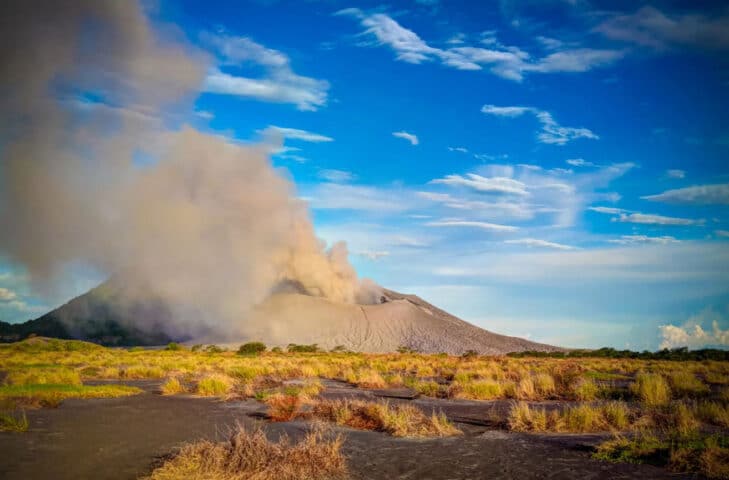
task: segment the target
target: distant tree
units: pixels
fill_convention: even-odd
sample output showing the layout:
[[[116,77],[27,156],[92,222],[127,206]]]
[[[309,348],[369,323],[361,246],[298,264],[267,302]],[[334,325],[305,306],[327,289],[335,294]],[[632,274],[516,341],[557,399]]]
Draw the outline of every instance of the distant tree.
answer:
[[[271,352],[276,353],[283,353],[282,347],[276,346],[271,349]]]
[[[240,355],[258,355],[264,352],[268,349],[265,344],[261,342],[249,342],[240,346],[237,353]]]
[[[192,352],[197,352],[201,350],[202,350],[203,346],[202,344],[196,344],[192,346],[191,349]]]
[[[165,350],[170,351],[179,351],[184,349],[185,348],[181,345],[175,342],[169,342],[165,348]]]
[[[212,344],[205,347],[204,351],[207,353],[221,353],[225,351],[225,349],[220,347]]]
[[[320,351],[318,344],[303,345],[293,344],[289,344],[286,351],[294,353],[315,353]]]

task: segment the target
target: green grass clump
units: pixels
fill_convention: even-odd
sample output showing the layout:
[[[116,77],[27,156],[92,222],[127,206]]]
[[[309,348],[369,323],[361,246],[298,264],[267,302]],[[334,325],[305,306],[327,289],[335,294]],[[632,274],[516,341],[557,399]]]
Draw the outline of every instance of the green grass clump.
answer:
[[[667,405],[671,399],[671,391],[669,386],[664,377],[659,374],[641,373],[636,376],[635,382],[631,384],[630,388],[634,395],[644,404],[651,407]]]
[[[677,370],[679,371],[672,372],[669,377],[672,391],[678,396],[689,397],[694,397],[706,395],[710,392],[709,386],[704,384],[702,381],[689,371],[683,370]]]
[[[19,432],[23,432],[27,431],[29,424],[27,417],[24,411],[19,414],[5,413],[0,412],[0,431]]]
[[[133,365],[119,371],[121,377],[129,379],[160,379],[165,377],[166,373],[161,367],[145,365]]]
[[[76,385],[63,385],[43,384],[41,385],[13,385],[0,387],[0,401],[5,401],[24,406],[33,407],[56,407],[64,400],[71,398],[78,398],[85,399],[118,397],[138,394],[142,391],[135,387],[120,385],[98,385],[94,386]]]
[[[529,432],[565,432],[584,433],[627,429],[630,425],[630,412],[625,403],[616,401],[594,406],[586,404],[582,404],[570,407],[562,411],[554,410],[548,412],[543,408],[530,406],[525,402],[520,402],[513,405],[509,413],[508,425],[511,430]]]
[[[572,391],[574,398],[579,401],[591,401],[596,399],[600,391],[599,386],[590,378],[582,378],[573,383]]]
[[[504,392],[501,384],[492,380],[472,380],[458,385],[459,389],[455,396],[459,398],[481,400],[487,400],[502,397]]]
[[[10,371],[5,378],[5,383],[9,385],[33,385],[37,384],[41,385],[45,384],[66,385],[81,385],[82,381],[78,372],[66,367],[26,367]]]
[[[717,435],[705,436],[694,435],[690,437],[679,439],[659,436],[656,432],[648,431],[642,431],[632,438],[618,436],[599,445],[593,457],[597,459],[614,462],[643,463],[666,466],[672,471],[676,472],[697,473],[707,479],[729,479],[729,438]]]
[[[698,404],[697,409],[697,414],[700,419],[708,423],[726,428],[729,428],[729,405],[716,402],[703,402]]]

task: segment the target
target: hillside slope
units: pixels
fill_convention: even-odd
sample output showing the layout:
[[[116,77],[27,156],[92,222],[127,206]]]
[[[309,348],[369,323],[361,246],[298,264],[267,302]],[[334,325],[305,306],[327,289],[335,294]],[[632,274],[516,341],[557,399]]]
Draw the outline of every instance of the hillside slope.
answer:
[[[340,345],[353,351],[372,352],[392,352],[404,346],[422,352],[460,354],[470,349],[486,355],[528,350],[553,351],[559,348],[518,338],[496,334],[468,323],[428,303],[416,296],[384,290],[383,303],[372,305],[344,304],[298,293],[275,293],[254,310],[245,321],[244,333],[233,338],[220,338],[211,333],[194,336],[184,336],[170,327],[173,313],[162,302],[130,303],[124,301],[124,294],[110,283],[106,283],[35,320],[18,325],[0,324],[0,340],[12,341],[27,337],[31,333],[46,336],[83,339],[107,345],[160,345],[171,341],[226,342],[262,341],[268,345],[313,344],[329,349]]]

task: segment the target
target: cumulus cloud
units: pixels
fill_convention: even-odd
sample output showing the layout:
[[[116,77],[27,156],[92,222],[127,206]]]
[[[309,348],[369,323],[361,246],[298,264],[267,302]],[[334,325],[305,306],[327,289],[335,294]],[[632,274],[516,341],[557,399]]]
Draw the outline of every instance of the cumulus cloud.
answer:
[[[460,227],[475,228],[495,232],[513,232],[518,230],[518,227],[478,221],[456,220],[443,220],[439,221],[434,221],[423,224],[428,227]]]
[[[644,235],[623,235],[619,238],[615,239],[609,239],[608,242],[623,245],[650,244],[657,244],[664,245],[672,243],[678,243],[679,241],[675,237],[669,236],[660,236],[652,237]]]
[[[617,14],[606,20],[594,29],[611,39],[619,40],[654,49],[664,49],[676,47],[685,47],[719,51],[729,49],[729,16],[725,13],[711,16],[703,14],[693,13],[676,14],[672,15],[664,13],[652,6],[645,6],[630,14]]]
[[[552,242],[540,239],[530,238],[519,239],[507,240],[503,243],[511,244],[524,245],[530,247],[538,247],[559,250],[573,250],[577,247],[575,247],[563,244]]]
[[[687,347],[690,349],[697,349],[711,347],[729,347],[729,329],[723,330],[719,325],[725,321],[725,318],[711,308],[708,308],[698,314],[691,317],[685,324],[678,326],[672,324],[659,326],[659,332],[661,339],[660,348],[668,348]]]
[[[505,46],[492,37],[485,38],[481,43],[490,47],[471,46],[460,43],[445,49],[437,48],[430,45],[415,32],[401,25],[388,15],[381,13],[368,14],[357,8],[349,8],[337,12],[337,15],[349,16],[358,20],[364,29],[364,34],[374,39],[374,45],[388,46],[395,52],[397,60],[414,64],[420,64],[426,62],[438,62],[447,67],[462,70],[481,70],[487,67],[490,72],[503,78],[515,81],[521,81],[526,73],[582,72],[613,63],[624,56],[624,52],[620,50],[603,50],[587,48],[568,48],[554,52],[542,58],[534,58],[527,52],[515,46]]]
[[[516,106],[499,106],[487,104],[480,109],[483,113],[495,116],[514,118],[529,113],[533,114],[541,124],[541,131],[536,135],[539,142],[547,144],[564,145],[569,142],[580,138],[584,138],[597,140],[600,137],[587,128],[581,127],[565,127],[560,125],[549,112],[532,107]]]
[[[685,226],[698,225],[705,223],[704,220],[698,219],[691,219],[675,217],[671,217],[652,214],[634,213],[626,214],[621,212],[620,216],[613,219],[615,221],[626,223],[648,224],[657,225]]]
[[[268,48],[248,38],[225,35],[203,34],[203,40],[217,51],[221,65],[211,69],[204,81],[203,88],[207,92],[245,97],[267,102],[294,104],[300,110],[314,111],[326,105],[329,86],[327,81],[299,75],[292,70],[289,58],[282,52]],[[263,70],[263,75],[252,77],[223,72],[220,67],[244,69],[252,66]]]
[[[400,131],[398,132],[394,132],[391,134],[395,137],[404,139],[411,143],[414,146],[419,144],[419,140],[417,136],[415,134],[409,133],[405,131]]]
[[[712,204],[729,205],[729,183],[721,184],[699,185],[676,189],[668,190],[659,194],[644,196],[642,198],[647,200],[668,203],[692,205],[708,205]]]

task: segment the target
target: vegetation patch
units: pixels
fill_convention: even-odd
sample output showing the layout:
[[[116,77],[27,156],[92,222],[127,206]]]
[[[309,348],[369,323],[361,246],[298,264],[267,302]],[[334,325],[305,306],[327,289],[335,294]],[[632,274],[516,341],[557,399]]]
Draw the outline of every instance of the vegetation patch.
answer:
[[[43,384],[41,385],[13,385],[0,387],[0,401],[12,402],[15,406],[34,407],[56,407],[64,400],[71,398],[91,399],[96,398],[108,398],[135,395],[142,392],[139,388],[121,385],[100,385],[96,386],[74,385],[63,385]]]
[[[24,411],[19,412],[14,412],[4,413],[0,412],[0,431],[19,432],[23,432],[27,431],[29,424],[27,417]]]
[[[353,400],[318,401],[314,406],[311,415],[316,418],[357,429],[379,431],[385,432],[398,437],[439,437],[457,435],[463,433],[451,424],[442,413],[438,414],[426,415],[418,408],[408,404],[394,404]]]
[[[178,454],[153,471],[147,480],[179,480],[196,479],[223,480],[337,480],[347,478],[347,467],[345,459],[341,452],[342,439],[338,437],[332,440],[326,440],[321,430],[308,433],[304,439],[297,443],[291,443],[285,436],[277,442],[269,441],[262,430],[250,432],[239,426],[227,442],[221,443],[203,441],[184,446]]]

